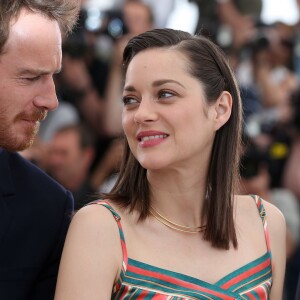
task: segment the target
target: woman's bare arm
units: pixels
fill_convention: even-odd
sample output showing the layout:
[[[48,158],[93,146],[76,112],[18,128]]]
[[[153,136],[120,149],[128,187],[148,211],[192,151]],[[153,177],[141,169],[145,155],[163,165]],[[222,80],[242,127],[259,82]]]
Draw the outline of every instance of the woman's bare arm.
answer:
[[[60,266],[55,298],[55,300],[78,300],[87,299],[91,300],[110,299],[114,282],[117,280],[122,264],[122,252],[117,224],[110,211],[99,205],[93,204],[82,209],[75,215],[71,223],[65,244]]]

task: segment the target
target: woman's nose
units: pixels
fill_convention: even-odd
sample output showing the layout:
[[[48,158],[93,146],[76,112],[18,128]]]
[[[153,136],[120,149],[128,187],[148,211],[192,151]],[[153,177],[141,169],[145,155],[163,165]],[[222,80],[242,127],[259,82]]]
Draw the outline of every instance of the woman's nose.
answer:
[[[157,113],[156,106],[153,100],[151,99],[142,99],[135,113],[134,120],[136,123],[140,123],[151,122],[157,120],[158,115]]]

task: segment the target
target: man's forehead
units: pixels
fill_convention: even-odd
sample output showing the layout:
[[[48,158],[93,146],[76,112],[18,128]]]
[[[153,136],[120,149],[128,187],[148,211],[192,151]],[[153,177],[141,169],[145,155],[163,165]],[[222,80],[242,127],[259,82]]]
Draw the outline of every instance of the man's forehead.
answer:
[[[48,37],[51,32],[55,32],[59,36],[61,41],[61,32],[57,21],[46,16],[38,12],[36,12],[23,8],[20,12],[16,17],[17,18],[12,19],[10,26],[10,32],[9,36],[16,36],[20,39],[29,39],[30,37],[38,39],[40,37]]]
[[[58,22],[54,19],[51,19],[46,15],[38,11],[35,11],[24,7],[22,8],[21,8],[18,14],[11,19],[10,26],[13,27],[16,25],[20,24],[29,23],[29,24],[33,22],[34,21],[39,21],[37,20],[48,22]]]
[[[61,36],[61,32],[58,23],[41,14],[26,10],[23,9],[16,20],[11,25],[9,36],[4,48],[2,55],[9,54],[11,59],[19,61],[20,73],[54,73],[59,72],[61,65],[61,45],[62,41]]]

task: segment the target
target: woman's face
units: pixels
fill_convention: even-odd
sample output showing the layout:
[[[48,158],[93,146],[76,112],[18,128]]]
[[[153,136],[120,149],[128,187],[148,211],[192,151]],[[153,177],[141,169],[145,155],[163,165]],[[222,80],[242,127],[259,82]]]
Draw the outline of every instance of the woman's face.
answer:
[[[132,153],[144,168],[154,170],[184,166],[199,166],[201,162],[209,160],[211,150],[216,130],[214,120],[215,116],[214,107],[206,104],[204,90],[202,84],[188,73],[188,59],[177,50],[163,49],[151,49],[142,51],[133,58],[128,67],[123,94],[124,107],[122,117],[122,124]]]

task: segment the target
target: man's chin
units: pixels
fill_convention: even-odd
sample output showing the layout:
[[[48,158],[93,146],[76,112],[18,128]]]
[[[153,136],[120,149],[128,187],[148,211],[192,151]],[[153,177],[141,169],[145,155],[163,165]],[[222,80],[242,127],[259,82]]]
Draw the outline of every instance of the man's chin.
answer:
[[[34,141],[34,137],[31,139],[30,140],[18,145],[17,149],[18,147],[18,149],[13,150],[16,151],[22,151],[27,149],[31,147]]]
[[[17,139],[10,139],[0,143],[0,147],[12,152],[22,151],[26,149],[31,147],[34,141],[36,134],[37,133],[33,133],[29,135],[28,135],[22,139],[21,138]]]

